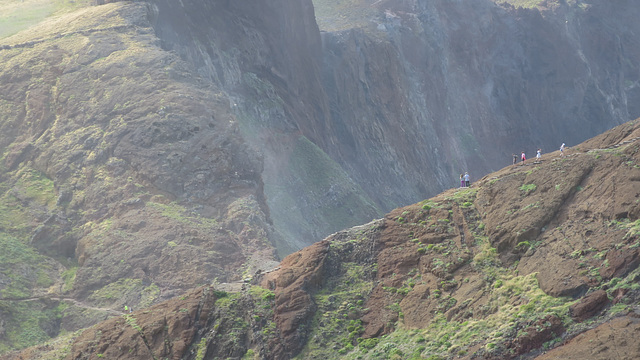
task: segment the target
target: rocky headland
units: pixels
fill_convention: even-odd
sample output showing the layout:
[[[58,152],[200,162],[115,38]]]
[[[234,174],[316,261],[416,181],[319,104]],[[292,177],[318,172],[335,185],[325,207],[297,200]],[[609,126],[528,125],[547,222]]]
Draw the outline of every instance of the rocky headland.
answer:
[[[633,1],[417,1],[299,1],[267,0],[254,5],[238,1],[70,1],[27,0],[0,4],[0,89],[0,330],[0,354],[53,340],[16,356],[24,358],[261,358],[394,357],[533,357],[560,344],[584,349],[592,336],[609,336],[598,323],[633,327],[636,296],[636,123],[626,121],[640,116],[638,19],[640,9]],[[509,168],[511,153],[541,148],[544,154],[542,163]],[[464,170],[474,175],[471,189],[451,190]],[[553,151],[564,141],[570,146],[566,158]],[[472,335],[461,341],[449,340],[458,332]],[[578,144],[619,124],[625,124],[582,144]]]

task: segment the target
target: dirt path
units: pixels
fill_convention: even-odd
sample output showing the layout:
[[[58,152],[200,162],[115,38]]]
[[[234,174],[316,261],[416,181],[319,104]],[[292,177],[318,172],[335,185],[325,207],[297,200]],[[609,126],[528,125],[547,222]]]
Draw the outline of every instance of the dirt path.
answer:
[[[104,308],[92,306],[90,305],[72,298],[67,297],[51,296],[32,296],[34,297],[16,298],[0,298],[0,301],[23,302],[29,302],[47,300],[57,301],[70,303],[75,306],[86,309],[91,310],[109,313],[115,315],[120,315],[125,313],[122,311],[115,310],[111,308]]]

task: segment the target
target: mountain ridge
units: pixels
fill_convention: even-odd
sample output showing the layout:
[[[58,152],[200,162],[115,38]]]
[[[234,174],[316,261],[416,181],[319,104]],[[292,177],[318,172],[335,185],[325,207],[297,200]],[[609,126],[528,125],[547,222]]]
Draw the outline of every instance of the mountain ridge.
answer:
[[[255,6],[229,1],[99,1],[100,6],[55,0],[72,7],[0,42],[0,248],[0,353],[22,348],[83,329],[127,308],[144,309],[203,284],[221,283],[203,303],[225,305],[219,321],[248,303],[270,307],[277,294],[246,284],[244,293],[238,281],[275,267],[280,258],[339,230],[376,219],[399,206],[424,199],[456,184],[461,170],[477,176],[510,162],[512,150],[556,148],[563,141],[571,145],[637,115],[638,47],[635,2],[579,1],[545,1],[546,8],[525,9],[483,1],[380,1],[365,26],[322,33],[315,22],[312,1],[267,0]],[[473,231],[497,242],[475,244],[491,266],[499,260],[527,272],[540,266],[528,251],[547,261],[556,261],[545,240],[582,237],[593,246],[558,250],[564,256],[588,259],[576,263],[583,275],[564,269],[557,276],[547,269],[537,286],[554,295],[580,296],[603,277],[607,279],[635,263],[635,248],[611,250],[608,235],[617,236],[638,215],[624,195],[635,192],[632,181],[614,181],[603,175],[600,191],[581,183],[593,181],[596,159],[578,156],[554,164],[553,183],[540,180],[535,166],[499,179],[483,192],[455,192],[440,208],[427,204],[439,219],[419,252],[453,250],[452,239],[473,239]],[[426,325],[425,315],[411,301],[386,304],[387,296],[425,294],[425,284],[412,281],[422,292],[392,281],[375,291],[383,322],[361,314],[355,292],[346,325],[318,320],[309,299],[319,308],[335,314],[341,304],[300,292],[292,293],[302,317],[325,327],[308,327],[283,312],[274,320],[227,318],[229,334],[244,334],[249,325],[266,331],[254,341],[264,345],[264,356],[292,356],[299,351],[310,356],[327,348],[347,353],[360,339],[373,349],[375,334],[394,334],[402,311],[414,314],[406,323]],[[468,251],[456,250],[461,260],[429,253],[419,274],[448,291],[456,288],[446,271],[473,259]],[[325,258],[348,260],[348,275],[328,272],[332,279],[357,280],[365,294],[379,270],[358,264],[372,249],[353,259],[329,247]],[[470,226],[479,215],[460,205],[473,200],[489,214],[482,230]],[[247,346],[229,338],[218,356],[245,354]],[[582,218],[607,213],[589,223],[553,227],[555,219]],[[213,338],[196,332],[189,350],[206,349]],[[441,310],[434,302],[436,288],[429,303],[434,312],[462,308],[454,295]],[[308,349],[288,342],[310,336],[318,341]],[[544,194],[554,195],[546,205],[532,200]],[[345,326],[355,333],[330,340]],[[565,201],[581,201],[582,208],[563,207]],[[492,196],[513,203],[507,210]],[[584,193],[595,197],[590,206],[583,202]],[[615,155],[628,158],[635,170],[632,152]],[[591,155],[616,160],[605,151]],[[136,325],[129,316],[119,327]],[[380,236],[380,230],[365,232],[368,237]],[[341,282],[332,280],[329,289],[339,288]],[[257,317],[271,319],[267,309]]]
[[[111,319],[79,334],[69,347],[65,358],[209,358],[349,358],[510,359],[546,359],[577,358],[587,353],[590,359],[608,359],[621,352],[632,358],[639,353],[630,338],[640,325],[637,301],[640,297],[640,253],[639,196],[640,178],[640,120],[635,120],[569,149],[562,155],[557,151],[543,155],[542,160],[509,166],[473,183],[470,188],[450,189],[430,199],[391,211],[382,219],[336,233],[324,240],[286,257],[275,270],[256,273],[250,283],[239,284],[234,292],[221,284],[207,285],[172,300]],[[602,331],[615,331],[615,345],[602,338]],[[13,358],[26,359],[38,352],[35,348]],[[624,184],[614,180],[620,177],[628,179]]]

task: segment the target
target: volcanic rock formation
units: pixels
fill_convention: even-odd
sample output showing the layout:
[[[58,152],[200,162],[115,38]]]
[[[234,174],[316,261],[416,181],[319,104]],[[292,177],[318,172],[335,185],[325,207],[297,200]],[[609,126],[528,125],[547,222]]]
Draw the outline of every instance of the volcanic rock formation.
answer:
[[[631,145],[583,154],[588,149],[603,149],[634,138],[619,129],[577,147],[578,142],[640,115],[639,5],[632,1],[541,1],[532,9],[484,0],[417,0],[340,2],[266,0],[255,3],[221,0],[123,2],[103,1],[96,7],[80,1],[55,3],[72,8],[0,41],[0,295],[0,352],[26,347],[89,326],[120,313],[125,306],[140,310],[207,284],[231,283],[274,268],[280,258],[338,231],[379,218],[392,209],[426,199],[456,184],[459,172],[469,170],[475,179],[510,162],[510,153],[541,148],[546,154],[565,141],[575,155],[529,167],[503,169],[476,191],[447,191],[431,203],[410,206],[362,229],[363,235],[340,233],[346,244],[326,241],[307,250],[297,271],[290,257],[279,271],[265,276],[268,292],[252,286],[232,296],[199,289],[208,309],[245,309],[243,304],[277,304],[273,317],[267,312],[223,326],[224,333],[208,333],[210,319],[190,318],[200,329],[169,350],[149,334],[142,350],[179,356],[206,348],[207,356],[239,356],[249,349],[268,358],[313,353],[316,347],[348,353],[353,346],[373,347],[380,335],[396,333],[398,321],[408,328],[430,326],[437,311],[450,319],[489,315],[503,303],[477,293],[503,273],[461,277],[472,259],[477,266],[501,264],[518,268],[513,281],[543,296],[581,297],[601,284],[627,278],[639,261],[631,230],[637,218],[634,153]],[[518,323],[522,331],[541,342],[530,330],[541,324],[552,324],[544,337],[573,331],[557,312]],[[522,342],[486,344],[487,357],[505,348],[530,351]],[[152,317],[147,325],[118,317],[109,323],[148,329],[162,322]],[[314,293],[320,287],[347,293],[346,304]],[[315,318],[318,312],[339,312],[346,324]],[[636,294],[617,287],[614,299],[635,299]],[[459,351],[477,352],[477,344],[461,343]],[[405,221],[434,228],[405,230]],[[78,353],[103,354],[100,349],[88,350],[76,343]],[[230,343],[240,333],[249,334],[244,343]],[[346,339],[337,336],[344,325],[352,330]],[[562,259],[573,267],[547,268]],[[366,283],[355,290],[348,285],[359,278]],[[217,352],[218,336],[229,342]],[[523,300],[514,300],[513,306],[526,306]],[[405,236],[419,240],[405,245]]]
[[[333,234],[326,239],[286,257],[275,270],[256,276],[250,283],[220,284],[199,288],[173,300],[117,317],[88,329],[71,341],[68,359],[114,358],[125,359],[156,358],[196,359],[254,357],[268,359],[308,358],[343,359],[391,357],[456,359],[583,358],[612,359],[621,354],[630,359],[640,356],[635,340],[638,323],[640,293],[638,259],[640,240],[640,120],[635,120],[577,146],[562,157],[558,151],[521,165],[509,166],[478,181],[469,188],[452,189],[420,203],[393,210],[382,219]],[[49,345],[18,354],[16,359],[26,359],[35,354],[59,354],[60,349]],[[616,297],[616,305],[609,304],[607,297]],[[623,253],[626,261],[617,261]]]

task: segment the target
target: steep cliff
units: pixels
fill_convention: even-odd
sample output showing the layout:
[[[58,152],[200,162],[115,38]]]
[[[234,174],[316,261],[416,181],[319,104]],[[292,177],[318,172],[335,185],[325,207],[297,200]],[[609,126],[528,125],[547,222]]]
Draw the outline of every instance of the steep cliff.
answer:
[[[196,68],[198,72],[223,89],[239,122],[244,137],[264,158],[265,165],[262,174],[264,189],[272,220],[278,236],[273,237],[281,254],[286,254],[312,243],[335,231],[367,221],[382,214],[380,204],[374,202],[357,181],[319,145],[339,145],[339,140],[326,128],[330,112],[321,77],[322,52],[321,39],[314,17],[313,4],[309,1],[291,2],[279,0],[271,0],[254,4],[224,1],[192,1],[187,4],[173,1],[152,1],[154,28],[165,49],[175,51]]]
[[[510,154],[524,151],[531,156],[538,147],[548,152],[557,149],[561,143],[575,144],[637,116],[638,40],[633,36],[638,24],[629,20],[638,15],[639,8],[630,2],[582,1],[576,2],[540,1],[537,8],[515,8],[507,3],[495,4],[490,1],[345,1],[337,10],[332,2],[319,0],[314,3],[321,9],[319,22],[323,30],[325,87],[331,106],[331,126],[326,129],[337,137],[339,146],[325,144],[319,145],[337,159],[378,203],[399,205],[437,192],[454,185],[458,174],[468,170],[476,176],[509,164]],[[360,24],[358,28],[344,30],[344,22]]]
[[[538,6],[526,8],[480,0],[456,1],[432,0],[316,2],[319,28],[311,1],[268,0],[253,4],[223,0],[124,2],[96,1],[102,5],[87,7],[90,1],[29,1],[2,4],[25,30],[0,41],[0,239],[4,252],[0,260],[0,351],[27,346],[121,313],[124,306],[146,307],[200,285],[237,280],[276,265],[276,250],[283,256],[341,229],[382,216],[385,211],[432,196],[456,183],[458,173],[467,170],[477,177],[510,162],[511,152],[555,149],[562,142],[574,144],[639,114],[638,5],[631,1],[509,1]],[[297,327],[313,314],[312,296],[301,293],[291,297],[300,309],[283,300],[277,305],[305,311],[300,317],[278,314],[272,323],[259,322],[257,326],[278,326],[280,330],[254,341],[268,345],[269,356],[293,356],[313,330]],[[517,220],[502,224],[498,214],[492,232],[504,262],[516,261],[520,249],[544,231],[522,228]],[[566,286],[539,284],[550,295],[579,294],[591,284],[569,280]],[[391,311],[383,324],[366,325],[367,337],[391,331],[394,316]],[[231,344],[234,354],[244,352],[244,344]],[[539,266],[522,260],[523,271]],[[30,18],[35,3],[45,9]],[[570,182],[588,174],[575,172]],[[65,11],[46,17],[60,7]]]
[[[477,178],[510,162],[511,153],[555,150],[562,142],[572,145],[638,116],[639,42],[635,36],[640,9],[633,2],[579,1],[496,2],[490,1],[317,1],[313,3],[321,32],[313,18],[315,12],[308,0],[293,4],[271,0],[252,7],[224,1],[186,4],[152,0],[155,30],[165,49],[174,50],[225,91],[246,140],[265,157],[263,180],[281,255],[309,244],[336,230],[380,216],[381,212],[435,194],[455,184],[458,174],[467,170]],[[304,164],[313,164],[314,173]]]
[[[277,269],[255,277],[252,283],[220,284],[196,289],[179,298],[109,320],[68,339],[16,354],[13,359],[52,358],[79,359],[107,358],[130,359],[149,358],[202,359],[208,358],[313,359],[372,359],[389,358],[432,359],[614,359],[621,354],[630,359],[640,356],[635,337],[639,327],[640,271],[640,205],[640,119],[618,127],[561,155],[558,151],[543,156],[541,160],[504,168],[466,188],[452,189],[416,204],[394,210],[381,219],[334,234],[324,240],[286,257]]]

